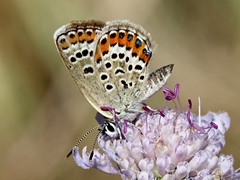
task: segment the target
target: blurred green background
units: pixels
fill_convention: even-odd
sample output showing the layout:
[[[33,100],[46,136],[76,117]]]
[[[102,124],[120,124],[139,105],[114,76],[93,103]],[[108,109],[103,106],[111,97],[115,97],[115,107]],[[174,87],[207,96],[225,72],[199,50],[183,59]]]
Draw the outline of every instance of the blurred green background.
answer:
[[[1,147],[0,151],[0,179],[16,179],[20,180],[33,179],[110,179],[118,177],[101,173],[96,170],[83,170],[77,167],[71,158],[66,160],[65,155],[85,132],[98,123],[94,119],[96,111],[83,97],[64,66],[56,50],[52,36],[55,30],[61,26],[73,20],[99,19],[104,21],[118,19],[128,19],[143,26],[152,36],[154,40],[158,45],[151,63],[151,71],[170,63],[175,63],[174,71],[167,84],[168,88],[173,88],[176,83],[181,83],[180,97],[183,105],[187,105],[187,99],[191,97],[194,107],[193,111],[197,114],[197,97],[201,96],[202,114],[212,111],[227,111],[231,118],[231,126],[226,136],[226,145],[221,153],[231,154],[235,157],[234,168],[240,167],[240,145],[239,141],[240,135],[240,109],[238,104],[240,99],[238,95],[240,91],[240,35],[239,31],[240,21],[240,0],[216,1],[166,0],[162,1],[156,0],[149,1],[129,0],[116,1],[108,0],[90,0],[86,1],[74,0],[65,1],[61,0],[44,1],[28,0],[2,0],[0,8],[0,21],[1,25],[0,32],[0,79],[1,83],[0,94],[1,103],[0,112],[1,117],[0,134]],[[160,91],[146,102],[153,108],[163,106],[164,102],[162,94]],[[97,131],[85,139],[79,147],[87,145],[90,150]]]

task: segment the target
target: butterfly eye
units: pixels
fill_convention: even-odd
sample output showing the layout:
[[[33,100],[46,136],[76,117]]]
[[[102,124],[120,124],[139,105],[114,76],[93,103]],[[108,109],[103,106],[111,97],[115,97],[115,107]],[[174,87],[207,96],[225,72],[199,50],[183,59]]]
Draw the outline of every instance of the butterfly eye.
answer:
[[[116,124],[112,122],[108,121],[107,120],[104,124],[103,129],[103,134],[104,134],[110,137],[111,138],[117,138],[119,135]]]

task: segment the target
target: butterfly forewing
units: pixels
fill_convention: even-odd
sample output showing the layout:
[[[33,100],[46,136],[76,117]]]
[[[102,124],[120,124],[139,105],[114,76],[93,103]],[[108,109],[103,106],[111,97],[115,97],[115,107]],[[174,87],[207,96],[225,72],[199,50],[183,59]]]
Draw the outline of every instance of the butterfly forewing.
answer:
[[[92,20],[90,21],[74,21],[68,24],[61,27],[55,32],[54,37],[57,48],[65,64],[74,80],[79,87],[81,91],[88,101],[101,113],[99,102],[102,98],[100,92],[103,92],[104,88],[100,86],[99,81],[99,74],[96,70],[96,66],[95,62],[94,57],[96,46],[97,39],[98,39],[102,29],[105,25],[105,22]],[[111,114],[108,112],[102,112],[106,117],[111,117]]]

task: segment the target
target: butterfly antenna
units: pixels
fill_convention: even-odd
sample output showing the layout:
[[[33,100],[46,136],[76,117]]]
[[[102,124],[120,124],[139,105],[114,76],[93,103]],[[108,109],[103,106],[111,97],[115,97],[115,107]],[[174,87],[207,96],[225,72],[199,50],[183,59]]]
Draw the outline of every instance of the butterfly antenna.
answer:
[[[77,142],[74,147],[78,147],[81,142],[91,133],[98,128],[102,126],[100,125],[97,126],[91,129],[80,138]],[[66,156],[66,158],[69,158],[72,154],[72,149]],[[96,141],[95,143],[96,139],[94,142],[94,147],[95,145]],[[97,136],[98,138],[99,134],[99,132]]]
[[[100,134],[101,132],[102,134],[102,130],[100,130],[97,135],[94,141],[92,148],[92,150],[89,157],[89,161],[91,161],[93,157],[94,153],[94,149],[96,144],[96,142]]]

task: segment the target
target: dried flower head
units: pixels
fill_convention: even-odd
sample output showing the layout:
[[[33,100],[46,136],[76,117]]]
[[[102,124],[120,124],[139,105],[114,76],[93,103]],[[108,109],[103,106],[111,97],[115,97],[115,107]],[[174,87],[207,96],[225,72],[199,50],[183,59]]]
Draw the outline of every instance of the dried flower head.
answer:
[[[179,96],[179,87],[178,83],[173,91],[163,87],[163,91],[166,101],[171,101],[175,103],[175,109],[169,109],[167,105],[161,110],[154,110],[146,106],[142,109],[146,110],[138,117],[134,123],[120,121],[116,119],[117,128],[119,128],[121,133],[119,138],[112,138],[105,134],[100,135],[98,139],[98,144],[103,154],[95,149],[93,157],[90,162],[89,155],[86,151],[86,146],[82,151],[81,157],[76,146],[73,149],[73,156],[77,165],[85,169],[92,168],[96,168],[103,172],[118,175],[123,179],[136,179],[140,180],[157,179],[193,179],[197,180],[220,179],[240,179],[240,169],[234,170],[233,165],[234,158],[230,155],[222,155],[218,156],[218,154],[225,144],[225,139],[224,134],[229,129],[230,123],[230,118],[226,112],[222,112],[216,113],[210,112],[204,116],[197,116],[191,112],[192,106],[191,100],[188,100],[188,106],[186,111],[181,106]]]

